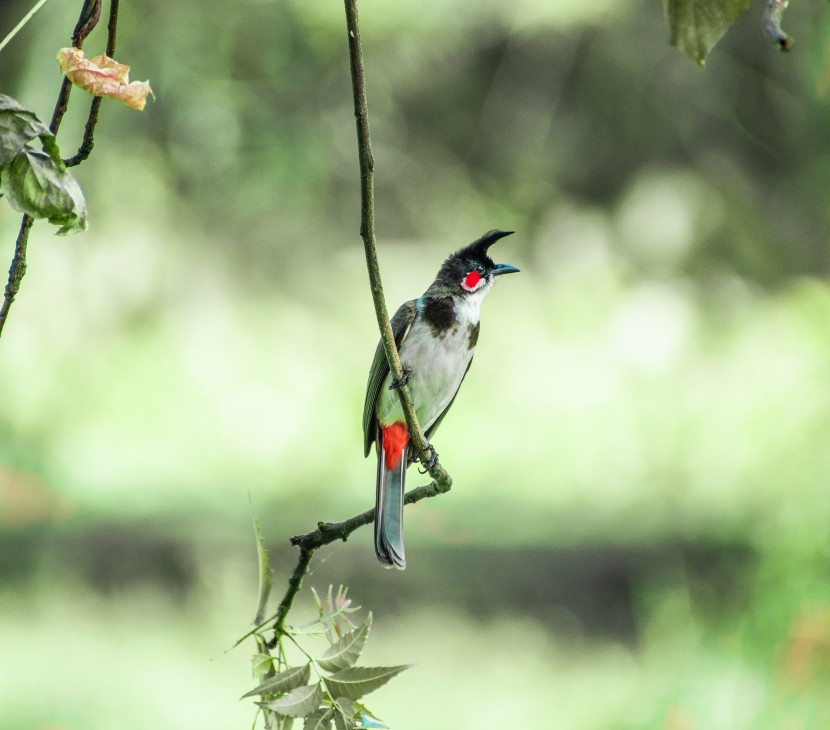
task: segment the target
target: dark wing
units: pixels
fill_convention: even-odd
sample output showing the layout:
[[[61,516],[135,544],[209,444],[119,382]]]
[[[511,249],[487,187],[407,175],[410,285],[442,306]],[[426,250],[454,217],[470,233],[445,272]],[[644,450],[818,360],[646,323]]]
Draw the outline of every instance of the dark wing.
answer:
[[[375,439],[375,407],[382,385],[389,372],[389,368],[382,343],[379,341],[369,373],[363,416],[364,455],[368,456]],[[400,349],[408,333],[416,314],[416,305],[415,300],[410,300],[401,305],[390,321],[396,346]]]
[[[424,434],[427,441],[431,441],[432,436],[451,407],[460,390],[460,387],[470,368],[473,358],[471,358],[466,370],[457,390],[451,401],[440,415],[439,415],[434,422]]]

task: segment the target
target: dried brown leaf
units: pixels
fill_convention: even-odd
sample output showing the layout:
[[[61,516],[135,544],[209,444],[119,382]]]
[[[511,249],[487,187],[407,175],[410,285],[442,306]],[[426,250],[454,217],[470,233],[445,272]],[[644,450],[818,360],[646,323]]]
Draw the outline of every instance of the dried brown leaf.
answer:
[[[87,60],[83,51],[77,48],[63,48],[58,52],[57,57],[61,70],[71,82],[95,96],[104,96],[119,99],[133,109],[144,110],[147,96],[153,94],[148,82],[129,81],[129,66],[119,63],[103,54]]]

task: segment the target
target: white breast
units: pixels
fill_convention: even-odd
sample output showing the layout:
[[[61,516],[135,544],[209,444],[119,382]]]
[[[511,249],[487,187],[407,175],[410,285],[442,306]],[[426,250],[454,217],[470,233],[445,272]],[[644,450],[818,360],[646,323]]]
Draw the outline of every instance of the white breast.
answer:
[[[457,325],[436,338],[427,324],[418,317],[399,352],[402,365],[412,371],[409,387],[421,427],[425,432],[448,406],[458,389],[474,353],[470,348],[470,328],[478,323],[481,302],[489,289],[489,284],[456,304]],[[390,423],[404,418],[398,395],[387,388],[392,378],[388,376],[379,393],[377,415],[382,423]]]

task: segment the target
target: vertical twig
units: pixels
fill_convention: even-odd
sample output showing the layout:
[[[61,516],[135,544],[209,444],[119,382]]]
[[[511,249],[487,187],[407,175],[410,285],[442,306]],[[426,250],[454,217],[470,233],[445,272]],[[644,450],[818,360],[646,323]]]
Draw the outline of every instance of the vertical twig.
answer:
[[[389,318],[384,296],[376,249],[374,205],[374,167],[369,130],[365,75],[356,0],[345,0],[346,15],[358,145],[361,187],[361,227],[360,232],[363,242],[372,296],[381,338],[390,370],[396,380],[401,380],[403,373]],[[411,440],[421,463],[425,465],[429,462],[428,444],[419,425],[408,386],[397,388]],[[449,490],[453,480],[437,461],[428,471],[439,486]]]
[[[19,289],[21,281],[26,272],[26,252],[29,232],[33,222],[33,218],[24,214],[16,241],[14,254],[11,263],[7,282],[4,292],[3,302],[0,306],[0,334],[1,336],[12,303]]]
[[[82,142],[75,155],[63,161],[68,168],[79,164],[88,158],[94,146],[94,132],[98,119],[98,114],[102,101],[102,97],[94,97],[91,103],[90,109],[86,123]],[[119,0],[110,0],[110,10],[108,23],[106,54],[111,59],[115,53]]]
[[[0,52],[3,49],[32,18],[43,6],[48,0],[39,0],[8,34],[0,42]]]
[[[1,337],[12,304],[17,294],[26,271],[26,255],[29,232],[34,221],[30,216],[24,214],[16,242],[0,312],[0,335]],[[77,24],[72,34],[71,41],[74,47],[81,48],[84,41],[97,24],[100,18],[102,0],[84,0]],[[76,165],[88,158],[94,145],[94,131],[102,98],[97,97],[92,100],[83,139],[77,153],[64,162],[68,167]],[[64,76],[49,125],[52,132],[56,135],[68,106],[72,83]],[[115,48],[119,0],[110,0],[110,10],[107,40],[107,55],[112,56]]]
[[[351,71],[358,142],[361,188],[361,230],[375,311],[390,370],[396,378],[401,378],[402,370],[385,302],[376,250],[374,214],[373,160],[369,132],[364,69],[356,4],[356,0],[344,0],[349,41]],[[319,522],[315,531],[292,538],[291,543],[300,549],[298,561],[289,579],[287,589],[274,615],[239,639],[236,645],[273,622],[274,636],[265,646],[274,649],[285,632],[286,619],[307,572],[314,553],[317,549],[336,540],[345,540],[357,529],[372,522],[374,518],[374,510],[368,510],[340,523],[327,523]],[[433,480],[431,484],[411,490],[405,497],[405,503],[409,504],[444,493],[450,489],[453,480],[440,464],[436,464],[428,470]],[[398,389],[410,434],[422,463],[428,461],[426,450],[428,445],[420,429],[407,386]]]

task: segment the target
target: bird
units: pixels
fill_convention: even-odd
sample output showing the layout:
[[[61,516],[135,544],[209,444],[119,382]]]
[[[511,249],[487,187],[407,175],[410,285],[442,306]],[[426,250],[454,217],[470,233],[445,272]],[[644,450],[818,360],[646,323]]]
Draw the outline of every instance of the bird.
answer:
[[[418,421],[427,440],[431,438],[449,410],[470,367],[479,335],[481,303],[499,276],[520,271],[516,266],[494,263],[487,253],[490,247],[513,231],[491,230],[472,243],[452,253],[442,264],[435,279],[420,298],[406,302],[399,307],[390,322],[403,370],[402,379],[394,379],[388,365],[382,342],[378,343],[369,372],[363,415],[364,456],[368,457],[374,444],[377,456],[376,497],[374,517],[376,557],[384,567],[403,570],[406,564],[402,524],[406,468],[415,458],[409,447],[410,438],[397,389],[407,383]],[[438,458],[431,446],[432,457],[430,468]]]

